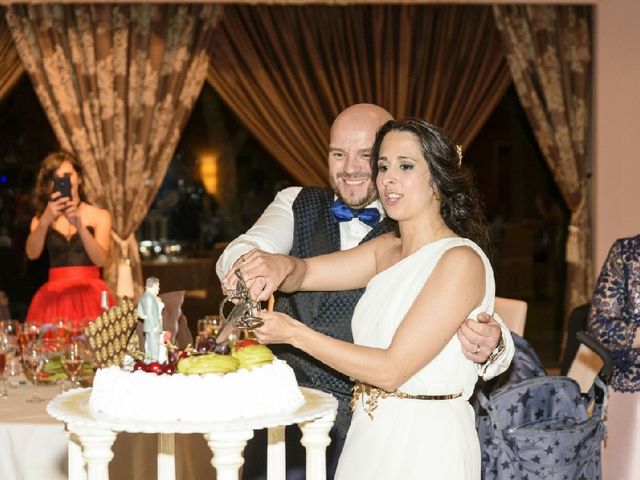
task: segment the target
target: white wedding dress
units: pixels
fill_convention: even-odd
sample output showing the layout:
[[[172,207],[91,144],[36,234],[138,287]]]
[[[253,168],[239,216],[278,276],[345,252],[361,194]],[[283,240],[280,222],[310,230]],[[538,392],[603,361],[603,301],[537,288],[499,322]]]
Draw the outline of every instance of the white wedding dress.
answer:
[[[480,479],[480,448],[475,426],[473,410],[468,401],[478,377],[478,366],[464,357],[458,340],[455,335],[434,359],[398,389],[403,392],[414,395],[441,395],[463,393],[460,398],[449,400],[402,399],[393,397],[378,400],[378,406],[372,413],[373,419],[364,411],[362,397],[357,403],[335,478],[341,480],[378,479],[391,480],[432,479],[437,480]],[[389,345],[398,326],[444,252],[455,246],[471,246],[481,257],[485,266],[486,289],[482,304],[470,314],[473,319],[481,312],[493,312],[495,286],[492,268],[486,256],[473,241],[457,237],[442,239],[426,245],[413,254],[372,278],[355,310],[352,322],[354,342],[361,345],[384,348]],[[424,319],[429,322],[438,322],[437,318]]]

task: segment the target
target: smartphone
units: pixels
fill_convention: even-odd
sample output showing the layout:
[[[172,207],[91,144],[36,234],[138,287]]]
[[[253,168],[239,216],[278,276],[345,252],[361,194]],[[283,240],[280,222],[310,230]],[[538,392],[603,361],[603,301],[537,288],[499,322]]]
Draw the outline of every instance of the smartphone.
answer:
[[[71,198],[71,188],[70,175],[66,174],[62,176],[54,176],[54,192],[59,192],[62,197],[66,197]]]

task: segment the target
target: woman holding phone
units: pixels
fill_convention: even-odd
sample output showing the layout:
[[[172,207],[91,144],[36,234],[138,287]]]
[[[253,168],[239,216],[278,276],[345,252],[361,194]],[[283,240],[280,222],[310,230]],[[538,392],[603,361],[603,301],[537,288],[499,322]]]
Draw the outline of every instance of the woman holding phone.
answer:
[[[104,266],[108,258],[112,220],[109,212],[88,203],[83,192],[82,168],[75,157],[65,152],[56,152],[45,157],[38,173],[34,195],[35,215],[31,220],[30,231],[25,248],[27,257],[32,260],[38,259],[46,246],[50,261],[49,279],[37,292],[33,298],[25,320],[38,324],[51,323],[63,318],[77,325],[95,319],[101,312],[101,291],[107,291],[109,306],[115,302],[107,286],[101,279],[100,268]]]

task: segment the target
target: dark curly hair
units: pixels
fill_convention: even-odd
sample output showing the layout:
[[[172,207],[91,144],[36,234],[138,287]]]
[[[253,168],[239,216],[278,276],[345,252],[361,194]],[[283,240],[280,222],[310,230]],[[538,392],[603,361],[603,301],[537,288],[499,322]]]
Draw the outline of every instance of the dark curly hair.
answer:
[[[86,202],[86,198],[83,189],[83,170],[78,160],[71,154],[60,150],[59,152],[51,153],[44,158],[37,175],[33,199],[34,212],[36,217],[40,217],[44,211],[50,198],[54,188],[53,178],[56,171],[64,161],[69,161],[78,175],[78,193],[80,200]]]
[[[406,132],[415,135],[428,166],[434,191],[440,193],[440,214],[447,226],[460,237],[468,238],[480,246],[488,255],[491,251],[491,244],[489,234],[474,178],[469,168],[462,164],[455,145],[444,130],[420,119],[409,118],[401,120],[389,120],[377,132],[371,156],[372,179],[375,183],[378,173],[378,159],[382,140],[391,131]],[[399,231],[396,221],[395,227],[397,236]]]

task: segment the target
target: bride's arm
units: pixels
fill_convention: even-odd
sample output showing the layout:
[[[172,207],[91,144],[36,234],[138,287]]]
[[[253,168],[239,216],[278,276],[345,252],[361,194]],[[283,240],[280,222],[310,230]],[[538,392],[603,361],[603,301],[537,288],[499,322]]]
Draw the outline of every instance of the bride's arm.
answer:
[[[334,291],[349,290],[364,287],[377,271],[376,253],[382,244],[394,241],[391,236],[374,239],[352,249],[304,259],[278,254],[272,254],[255,249],[244,255],[236,264],[255,299],[266,300],[277,289],[284,292],[305,291]],[[228,272],[221,285],[228,290],[233,290],[237,279],[234,272]]]
[[[432,273],[399,326],[388,348],[384,349],[359,346],[323,335],[284,314],[276,312],[261,312],[265,325],[255,331],[262,343],[288,343],[306,352],[324,363],[348,376],[389,391],[396,389],[433,359],[443,349],[472,310],[482,302],[485,286],[485,275],[483,263],[479,256],[469,247],[457,247],[446,252]]]

